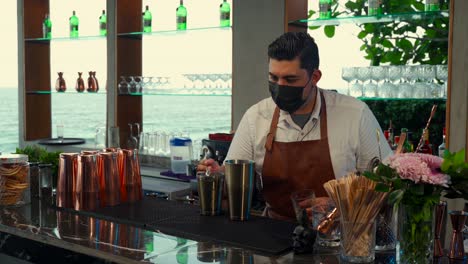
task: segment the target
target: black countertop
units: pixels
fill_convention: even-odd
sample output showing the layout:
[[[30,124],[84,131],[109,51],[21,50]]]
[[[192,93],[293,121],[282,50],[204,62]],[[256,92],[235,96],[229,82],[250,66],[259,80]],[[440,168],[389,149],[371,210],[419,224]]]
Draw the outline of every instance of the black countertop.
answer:
[[[31,204],[15,207],[0,208],[0,232],[6,234],[48,245],[54,247],[116,263],[228,263],[340,263],[338,249],[317,249],[314,254],[296,255],[292,252],[287,252],[281,255],[270,256],[259,252],[212,241],[197,241],[169,235],[158,231],[152,231],[133,225],[70,212],[56,209],[43,205],[40,200],[33,199]],[[377,253],[375,263],[396,263],[394,251]],[[448,263],[448,259],[443,259],[437,263]]]

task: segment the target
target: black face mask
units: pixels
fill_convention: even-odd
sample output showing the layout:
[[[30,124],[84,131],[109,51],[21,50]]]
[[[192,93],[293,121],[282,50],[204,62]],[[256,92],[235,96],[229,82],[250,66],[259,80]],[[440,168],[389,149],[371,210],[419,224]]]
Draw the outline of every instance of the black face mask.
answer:
[[[279,85],[276,83],[269,81],[269,89],[272,98],[278,107],[282,110],[292,113],[299,109],[307,101],[302,98],[303,91],[305,87],[299,86],[295,86]],[[306,85],[309,83],[308,81]]]

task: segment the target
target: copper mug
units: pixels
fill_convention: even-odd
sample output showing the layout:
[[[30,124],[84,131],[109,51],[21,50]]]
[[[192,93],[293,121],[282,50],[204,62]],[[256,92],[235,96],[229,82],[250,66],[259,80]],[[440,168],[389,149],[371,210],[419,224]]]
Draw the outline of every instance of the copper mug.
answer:
[[[75,210],[94,210],[98,207],[99,193],[98,177],[97,166],[97,155],[85,155],[79,155],[77,161],[77,174],[74,189],[74,206]]]
[[[109,206],[114,206],[120,203],[120,185],[118,169],[117,164],[117,158],[118,154],[115,152],[102,152],[104,153],[99,153],[97,161],[98,163],[98,167],[100,198],[100,204],[102,207]]]
[[[73,198],[74,184],[76,175],[77,167],[77,161],[78,153],[61,153],[59,159],[59,167],[57,189],[57,194],[56,201],[58,207],[70,208],[74,208]]]

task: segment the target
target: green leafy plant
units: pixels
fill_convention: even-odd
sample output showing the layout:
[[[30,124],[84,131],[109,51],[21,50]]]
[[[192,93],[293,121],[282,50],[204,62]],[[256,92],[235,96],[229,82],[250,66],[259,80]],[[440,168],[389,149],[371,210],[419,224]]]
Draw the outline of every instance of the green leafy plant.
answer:
[[[444,160],[441,166],[442,172],[450,176],[451,183],[449,188],[445,189],[445,198],[462,198],[468,201],[468,164],[465,160],[466,154],[464,149],[460,151],[455,153],[451,153],[447,149],[444,154]]]
[[[57,175],[58,169],[59,158],[60,152],[49,152],[44,148],[40,147],[36,145],[31,145],[33,146],[26,146],[26,147],[22,149],[18,148],[16,150],[16,154],[24,154],[28,155],[29,162],[37,162],[45,164],[51,164],[52,166],[52,173],[55,177]]]
[[[434,17],[422,15],[424,19],[403,21],[396,20],[391,22],[357,24],[361,31],[356,35],[363,43],[359,49],[365,53],[364,58],[370,61],[370,65],[377,66],[381,64],[402,65],[411,63],[418,64],[446,64],[448,56],[448,29],[449,21],[448,17]],[[383,10],[384,14],[401,14],[419,12],[424,11],[424,4],[422,0],[401,0],[397,1],[383,0]],[[350,0],[344,3],[345,11],[337,11],[337,5],[332,12],[332,17],[336,17],[342,14],[349,16],[361,16],[367,14],[366,0]],[[335,34],[335,26],[324,26],[324,32],[326,36],[332,38]],[[448,9],[449,3],[444,3],[440,9]],[[309,12],[309,18],[311,18],[315,12]],[[315,26],[308,29],[314,30],[320,28]]]

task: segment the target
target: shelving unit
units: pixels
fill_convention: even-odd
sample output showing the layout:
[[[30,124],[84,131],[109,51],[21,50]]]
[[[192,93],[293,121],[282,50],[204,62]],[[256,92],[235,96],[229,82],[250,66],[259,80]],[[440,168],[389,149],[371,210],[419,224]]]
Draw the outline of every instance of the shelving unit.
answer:
[[[352,16],[338,17],[326,19],[302,19],[289,22],[289,25],[301,27],[321,26],[328,25],[353,24],[378,23],[382,23],[402,21],[411,21],[438,18],[449,17],[449,10],[444,10],[442,11],[418,12],[406,13],[392,14],[388,14],[376,16]]]

